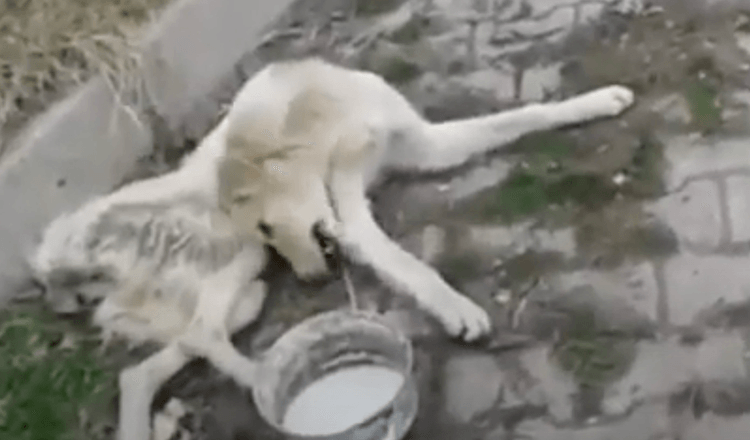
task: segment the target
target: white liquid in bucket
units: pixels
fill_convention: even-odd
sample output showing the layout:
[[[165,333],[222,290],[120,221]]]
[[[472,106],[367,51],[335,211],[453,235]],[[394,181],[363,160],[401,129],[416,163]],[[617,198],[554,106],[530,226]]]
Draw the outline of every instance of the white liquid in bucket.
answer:
[[[303,435],[329,435],[342,432],[368,419],[386,406],[396,396],[404,381],[403,375],[392,369],[380,366],[366,365],[342,369],[325,376],[306,387],[290,404],[284,416],[283,427],[290,432]]]

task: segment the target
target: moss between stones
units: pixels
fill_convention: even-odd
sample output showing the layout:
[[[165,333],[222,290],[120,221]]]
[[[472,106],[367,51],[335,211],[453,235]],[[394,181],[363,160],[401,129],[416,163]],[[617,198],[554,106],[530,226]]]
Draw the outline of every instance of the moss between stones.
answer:
[[[630,367],[635,357],[636,351],[635,343],[631,340],[617,339],[600,335],[594,310],[582,308],[570,312],[571,324],[567,330],[563,332],[553,353],[553,358],[563,370],[568,371],[583,388],[599,388],[621,377]]]
[[[689,106],[692,117],[692,122],[696,129],[704,133],[709,133],[717,130],[722,124],[722,113],[719,101],[719,94],[717,88],[705,81],[696,80],[687,84],[684,94]]]
[[[492,221],[511,222],[540,213],[552,205],[562,206],[571,203],[593,209],[601,206],[612,200],[617,192],[617,188],[603,176],[593,173],[581,173],[569,174],[558,177],[536,175],[517,168],[509,177],[495,189],[488,193],[483,194],[477,206],[479,216],[486,221]]]

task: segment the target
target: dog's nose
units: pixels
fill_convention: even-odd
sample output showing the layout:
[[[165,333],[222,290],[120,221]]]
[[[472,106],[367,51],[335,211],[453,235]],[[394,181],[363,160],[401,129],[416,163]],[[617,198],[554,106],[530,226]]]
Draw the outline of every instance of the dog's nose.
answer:
[[[102,302],[103,298],[96,297],[92,298],[88,297],[81,293],[76,293],[75,297],[77,303],[79,307],[83,307],[98,306]]]
[[[317,274],[314,276],[302,279],[303,283],[313,288],[321,288],[333,281],[337,278],[336,274],[332,272],[329,272],[325,274]]]
[[[333,276],[339,276],[342,269],[342,261],[343,257],[339,243],[336,241],[335,237],[325,230],[322,221],[318,221],[313,227],[312,233],[322,253],[326,263],[327,268],[331,272]]]

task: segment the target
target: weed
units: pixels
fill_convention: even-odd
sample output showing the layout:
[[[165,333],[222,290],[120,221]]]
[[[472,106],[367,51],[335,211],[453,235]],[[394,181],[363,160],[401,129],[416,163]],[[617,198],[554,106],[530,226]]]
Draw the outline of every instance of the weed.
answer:
[[[98,338],[74,332],[59,323],[51,316],[25,311],[6,311],[0,312],[0,394],[0,437],[17,440],[71,440],[81,438],[104,438],[111,427],[102,422],[112,417],[113,402],[117,395],[116,374],[94,350],[99,343]]]
[[[719,128],[722,122],[721,109],[719,102],[718,90],[706,82],[698,79],[687,84],[685,92],[685,97],[688,103],[692,117],[692,124],[699,130],[704,133],[709,133]]]
[[[553,356],[562,369],[570,373],[582,387],[598,388],[614,380],[624,374],[633,362],[635,355],[635,345],[632,341],[622,340],[601,336],[598,327],[594,311],[585,308],[570,311],[570,320],[571,324],[562,336],[556,348],[553,352]]]
[[[101,74],[119,98],[136,91],[136,100],[140,99],[140,49],[137,33],[141,26],[152,19],[152,14],[166,5],[169,0],[122,0],[114,2],[92,2],[85,0],[17,0],[0,2],[0,106],[0,133],[6,135],[8,130],[17,129],[34,113],[38,112],[72,86],[80,84],[95,74]]]
[[[574,173],[557,176],[540,176],[517,168],[507,179],[496,188],[479,196],[479,216],[485,220],[511,222],[540,213],[552,205],[563,206],[569,204],[595,209],[607,203],[613,199],[617,191],[613,184],[602,176],[592,173]]]

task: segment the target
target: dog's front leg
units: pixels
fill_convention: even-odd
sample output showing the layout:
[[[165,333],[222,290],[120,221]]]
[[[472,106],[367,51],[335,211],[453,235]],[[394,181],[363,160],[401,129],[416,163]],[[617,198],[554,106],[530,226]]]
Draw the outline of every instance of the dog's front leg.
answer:
[[[437,123],[432,123],[412,118],[412,123],[407,127],[399,131],[388,151],[387,166],[398,169],[421,171],[438,171],[458,166],[468,161],[472,156],[494,150],[510,143],[525,135],[530,133],[588,121],[598,118],[618,115],[632,104],[634,99],[633,93],[629,89],[619,86],[608,86],[559,102],[531,104],[519,108],[484,116]]]
[[[190,361],[191,357],[186,355],[176,344],[170,344],[155,354],[135,366],[126,369],[121,372],[119,378],[120,397],[119,404],[119,422],[117,440],[149,440],[151,436],[150,410],[153,398],[159,387]]]
[[[337,173],[332,180],[332,193],[336,199],[343,232],[339,238],[345,253],[352,258],[373,268],[377,274],[398,291],[413,296],[421,306],[440,320],[448,332],[454,336],[462,335],[465,340],[470,341],[475,340],[489,332],[491,328],[491,322],[487,313],[472,301],[449,286],[435,270],[404,250],[387,236],[377,224],[371,214],[368,202],[364,194],[364,186],[361,175]]]
[[[229,333],[224,329],[217,328],[202,320],[196,320],[191,326],[179,343],[180,348],[187,354],[205,358],[222,373],[230,377],[241,386],[251,388],[256,385],[258,365],[256,361],[246,357],[235,348],[231,342]]]
[[[260,313],[267,291],[265,283],[257,280],[245,285],[242,281],[243,260],[238,259],[233,265],[205,281],[199,297],[199,301],[194,318],[179,340],[180,347],[187,355],[204,357],[221,372],[231,377],[241,386],[252,387],[256,379],[257,363],[241,354],[232,344],[230,338],[231,333],[255,320]]]

